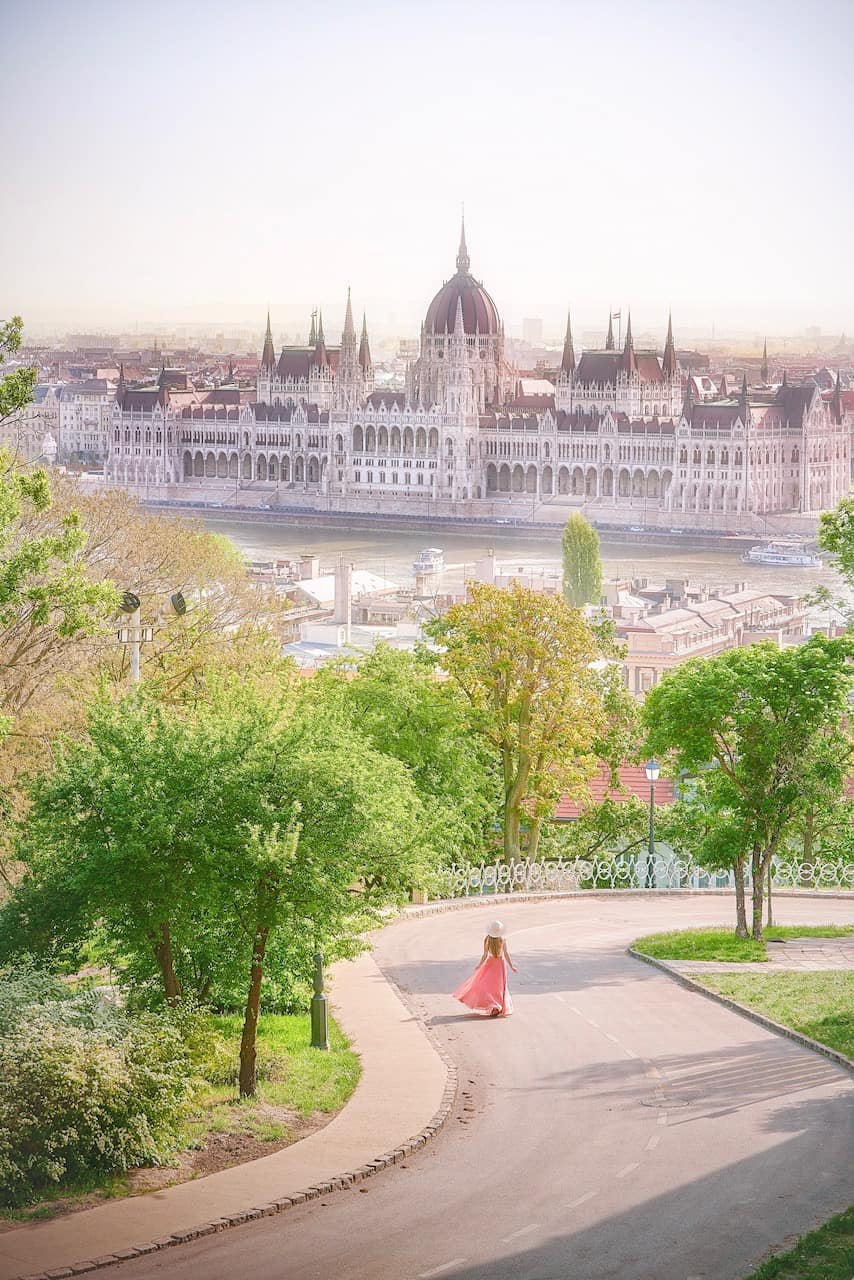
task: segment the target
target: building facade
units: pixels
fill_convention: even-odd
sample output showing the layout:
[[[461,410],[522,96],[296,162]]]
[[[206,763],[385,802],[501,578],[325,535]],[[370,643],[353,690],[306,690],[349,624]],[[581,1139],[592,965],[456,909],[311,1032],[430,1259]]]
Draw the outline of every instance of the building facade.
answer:
[[[269,314],[254,397],[232,386],[199,393],[178,372],[164,369],[156,387],[130,388],[121,376],[111,414],[106,473],[115,484],[199,485],[278,490],[278,501],[324,502],[341,510],[493,512],[495,503],[575,502],[615,513],[616,519],[651,519],[701,527],[736,515],[811,514],[834,505],[847,492],[851,470],[851,429],[838,397],[823,395],[815,382],[774,387],[698,399],[691,378],[682,379],[670,322],[663,352],[635,349],[630,316],[621,350],[616,348],[610,319],[604,348],[576,354],[569,320],[559,369],[551,375],[552,393],[529,395],[505,353],[504,330],[496,304],[472,272],[463,226],[454,275],[444,283],[427,308],[416,359],[409,364],[403,393],[376,390],[366,321],[357,339],[349,293],[340,345],[327,347],[321,316],[314,318],[308,346],[274,349]]]

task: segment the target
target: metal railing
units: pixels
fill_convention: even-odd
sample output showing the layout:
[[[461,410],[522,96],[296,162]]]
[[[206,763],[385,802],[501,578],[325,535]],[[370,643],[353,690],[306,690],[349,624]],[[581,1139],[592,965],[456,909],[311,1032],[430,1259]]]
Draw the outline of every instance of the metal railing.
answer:
[[[449,867],[436,872],[429,887],[431,898],[444,899],[514,892],[562,892],[595,889],[660,889],[696,891],[706,889],[734,889],[735,879],[732,868],[706,868],[684,857],[656,855],[655,859],[643,854],[637,856],[585,859],[557,859],[529,862],[525,860]],[[776,858],[772,863],[772,886],[779,889],[805,888],[854,890],[854,861],[838,858],[796,863]],[[746,884],[751,886],[750,868],[746,872]]]

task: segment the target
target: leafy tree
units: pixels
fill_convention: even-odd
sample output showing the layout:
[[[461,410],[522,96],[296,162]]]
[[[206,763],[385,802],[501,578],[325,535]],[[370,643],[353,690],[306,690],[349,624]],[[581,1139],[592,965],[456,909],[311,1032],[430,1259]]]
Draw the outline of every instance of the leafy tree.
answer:
[[[37,373],[36,368],[18,368],[6,373],[0,380],[0,424],[17,413],[32,401]],[[14,356],[20,348],[23,329],[23,323],[20,316],[14,316],[10,321],[0,322],[0,367],[7,363],[10,357]]]
[[[841,796],[849,741],[844,722],[852,676],[849,666],[851,646],[847,639],[831,641],[819,636],[802,646],[782,650],[770,642],[732,650],[712,658],[690,660],[672,671],[648,694],[643,710],[649,748],[658,755],[672,752],[677,766],[694,775],[703,771],[694,797],[698,828],[702,833],[700,856],[711,865],[732,865],[735,874],[738,936],[748,936],[744,870],[749,864],[752,874],[752,935],[761,939],[764,883],[772,857],[781,849],[807,807],[829,791]]]
[[[500,764],[503,786],[504,857],[508,860],[520,857],[523,823],[528,827],[527,856],[536,856],[541,826],[561,794],[586,795],[588,780],[598,771],[604,739],[615,726],[609,713],[609,700],[616,707],[616,667],[602,655],[609,650],[607,641],[561,598],[533,591],[514,583],[506,591],[483,583],[470,587],[470,601],[456,606],[429,625],[429,633],[441,650],[440,664],[468,698],[474,715],[473,726],[494,751]]]
[[[472,708],[456,684],[438,677],[435,654],[423,650],[417,653],[396,650],[380,644],[353,666],[328,666],[316,675],[312,687],[321,690],[328,706],[337,699],[346,722],[366,737],[378,750],[405,763],[423,804],[426,824],[425,838],[445,864],[481,858],[493,835],[493,824],[500,804],[498,775],[493,758],[484,740],[472,731]]]
[[[854,498],[844,498],[834,510],[822,513],[819,519],[818,540],[821,547],[835,556],[837,568],[849,586],[854,585]]]
[[[91,711],[87,738],[64,746],[55,770],[37,781],[20,851],[27,869],[0,918],[0,939],[7,958],[29,950],[55,963],[74,962],[75,951],[97,931],[102,955],[119,968],[131,961],[133,974],[157,978],[167,1002],[180,1002],[190,974],[197,994],[216,1001],[220,982],[233,985],[242,973],[246,995],[240,1079],[243,1094],[255,1091],[255,1036],[270,941],[288,929],[347,952],[373,909],[395,898],[421,873],[421,808],[406,768],[342,725],[330,736],[325,708],[294,683],[282,686],[278,697],[244,679],[208,690],[206,699],[189,706],[167,706],[144,688],[115,702],[102,697]]]
[[[600,541],[598,533],[580,513],[572,513],[565,524],[562,536],[563,592],[565,600],[573,607],[579,608],[586,604],[598,604],[601,596],[602,582],[602,567],[600,555]]]

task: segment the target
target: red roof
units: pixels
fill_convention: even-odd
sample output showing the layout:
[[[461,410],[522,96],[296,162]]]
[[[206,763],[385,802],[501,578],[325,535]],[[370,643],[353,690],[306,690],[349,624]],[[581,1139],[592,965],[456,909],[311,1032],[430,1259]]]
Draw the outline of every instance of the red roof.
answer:
[[[458,301],[462,301],[463,326],[466,334],[497,335],[500,331],[500,321],[495,304],[485,288],[466,272],[460,271],[441,288],[429,306],[425,322],[426,331],[434,333],[454,333]]]
[[[622,766],[618,771],[620,789],[610,786],[610,770],[603,765],[601,773],[590,782],[590,802],[583,803],[564,795],[556,807],[554,818],[558,821],[568,821],[578,819],[589,803],[600,803],[607,797],[619,802],[635,797],[649,804],[650,785],[642,766]],[[673,779],[660,776],[655,785],[655,802],[657,807],[671,804],[675,800]]]

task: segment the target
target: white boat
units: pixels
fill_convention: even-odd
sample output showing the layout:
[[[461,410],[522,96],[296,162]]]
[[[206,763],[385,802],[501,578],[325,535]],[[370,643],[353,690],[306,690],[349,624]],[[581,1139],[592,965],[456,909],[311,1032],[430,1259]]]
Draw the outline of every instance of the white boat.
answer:
[[[445,567],[443,550],[438,548],[426,548],[420,552],[418,559],[412,565],[415,575],[436,574],[443,572]]]
[[[822,561],[820,557],[806,550],[805,544],[797,539],[784,539],[780,538],[751,548],[741,558],[744,563],[771,566],[810,568],[821,567]]]

